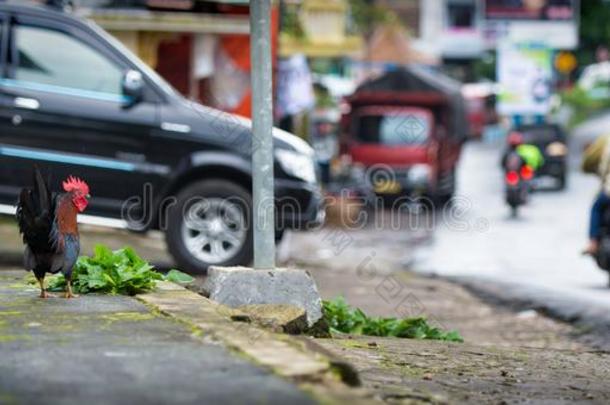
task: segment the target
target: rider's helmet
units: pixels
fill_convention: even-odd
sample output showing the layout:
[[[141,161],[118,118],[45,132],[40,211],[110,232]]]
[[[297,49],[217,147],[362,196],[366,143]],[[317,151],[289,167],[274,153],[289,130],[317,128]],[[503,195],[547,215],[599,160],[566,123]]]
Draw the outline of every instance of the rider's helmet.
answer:
[[[524,140],[523,138],[523,134],[517,131],[513,131],[508,135],[507,140],[508,145],[512,147],[516,147],[522,144],[523,144]]]

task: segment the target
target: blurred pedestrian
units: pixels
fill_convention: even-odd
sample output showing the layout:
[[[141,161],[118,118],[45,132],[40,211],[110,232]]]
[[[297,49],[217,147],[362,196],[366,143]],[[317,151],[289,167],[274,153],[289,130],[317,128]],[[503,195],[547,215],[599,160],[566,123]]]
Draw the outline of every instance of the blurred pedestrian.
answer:
[[[597,254],[599,247],[599,240],[602,221],[604,211],[610,204],[610,135],[605,135],[597,139],[593,144],[589,146],[585,152],[583,162],[583,170],[590,173],[595,171],[599,175],[601,182],[601,189],[594,201],[591,210],[589,228],[589,245],[584,249],[583,254],[593,256]]]
[[[57,8],[64,11],[72,11],[74,8],[74,1],[72,0],[47,0],[46,3],[48,6]]]
[[[606,46],[602,45],[601,45],[597,47],[596,52],[596,57],[597,63],[602,63],[610,61],[610,52]]]

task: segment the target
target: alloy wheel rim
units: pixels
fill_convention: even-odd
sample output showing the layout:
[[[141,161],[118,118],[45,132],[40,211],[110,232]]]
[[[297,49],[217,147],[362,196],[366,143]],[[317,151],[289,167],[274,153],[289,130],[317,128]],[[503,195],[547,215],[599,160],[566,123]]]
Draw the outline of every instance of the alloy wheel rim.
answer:
[[[240,251],[246,239],[247,233],[244,211],[242,207],[236,203],[225,199],[217,198],[207,198],[196,201],[186,209],[182,227],[182,234],[183,242],[189,253],[197,259],[206,263],[213,264],[223,263],[232,258]]]

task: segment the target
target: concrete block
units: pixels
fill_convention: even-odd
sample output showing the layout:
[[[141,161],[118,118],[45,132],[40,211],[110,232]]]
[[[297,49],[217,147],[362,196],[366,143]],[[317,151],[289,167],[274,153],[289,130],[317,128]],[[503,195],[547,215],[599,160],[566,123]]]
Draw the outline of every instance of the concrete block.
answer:
[[[315,283],[310,274],[302,270],[288,269],[258,270],[242,267],[209,267],[208,276],[203,288],[204,294],[214,301],[232,308],[236,308],[248,305],[262,304],[291,305],[306,310],[308,327],[311,327],[322,318],[322,301]]]

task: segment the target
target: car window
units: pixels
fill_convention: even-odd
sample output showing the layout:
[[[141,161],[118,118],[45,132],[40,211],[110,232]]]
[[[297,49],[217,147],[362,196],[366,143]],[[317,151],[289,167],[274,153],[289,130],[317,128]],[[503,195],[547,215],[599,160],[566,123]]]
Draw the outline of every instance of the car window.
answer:
[[[6,45],[4,40],[5,38],[5,22],[4,17],[0,17],[0,75],[4,76],[4,65],[6,58]]]
[[[14,75],[14,79],[19,81],[56,86],[84,91],[106,93],[117,95],[121,94],[122,69],[92,47],[78,39],[62,32],[45,28],[23,25],[15,26],[15,43],[17,54],[17,61]]]

